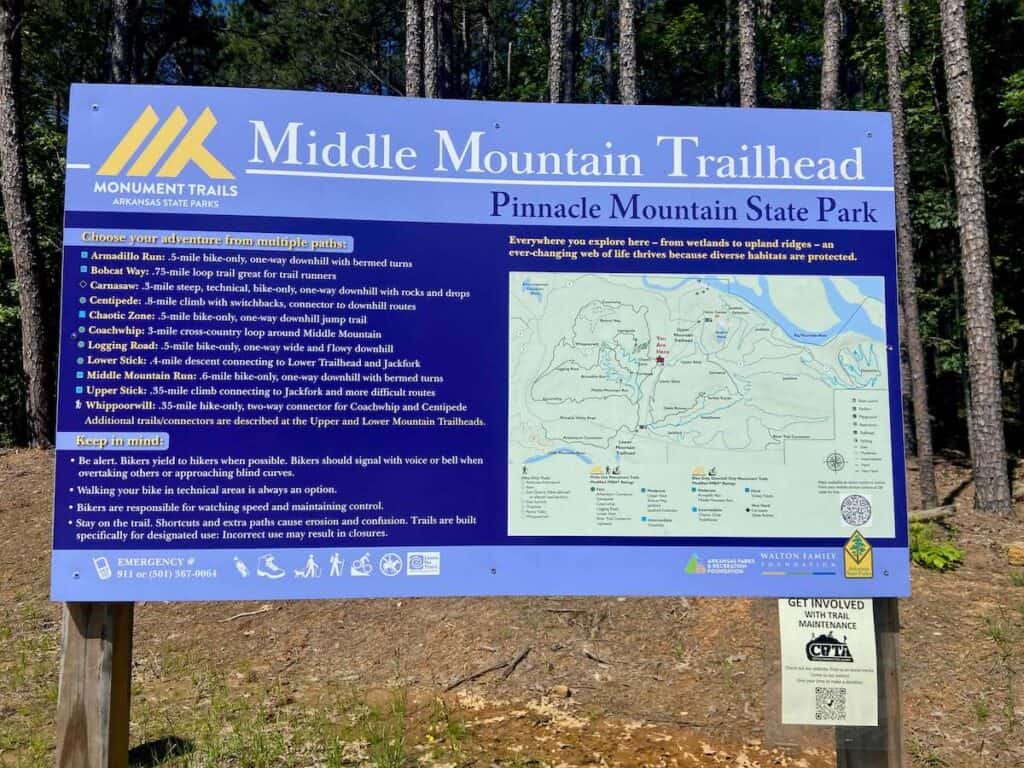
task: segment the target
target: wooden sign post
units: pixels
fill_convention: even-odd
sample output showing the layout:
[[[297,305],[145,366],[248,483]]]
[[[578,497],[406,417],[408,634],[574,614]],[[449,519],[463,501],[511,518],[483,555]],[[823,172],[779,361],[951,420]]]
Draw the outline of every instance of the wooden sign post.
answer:
[[[836,727],[836,745],[837,768],[904,768],[902,705],[899,677],[899,621],[898,598],[876,598],[873,602],[877,659],[879,723],[877,727]]]
[[[124,768],[128,767],[132,644],[134,603],[65,603],[63,614],[62,653],[57,712],[57,768]]]

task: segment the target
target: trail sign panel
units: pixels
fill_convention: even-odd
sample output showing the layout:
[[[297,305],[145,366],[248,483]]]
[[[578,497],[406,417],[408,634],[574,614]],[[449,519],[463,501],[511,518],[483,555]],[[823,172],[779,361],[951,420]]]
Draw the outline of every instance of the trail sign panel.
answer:
[[[781,721],[788,724],[858,726],[878,726],[879,702],[877,680],[877,652],[872,600],[862,599],[789,598],[778,602],[781,654],[782,702]]]
[[[909,590],[899,371],[890,124],[887,114],[462,102],[223,89],[89,85],[72,89],[68,154],[52,595],[60,601],[105,601],[499,594],[666,594],[831,597],[902,596]]]

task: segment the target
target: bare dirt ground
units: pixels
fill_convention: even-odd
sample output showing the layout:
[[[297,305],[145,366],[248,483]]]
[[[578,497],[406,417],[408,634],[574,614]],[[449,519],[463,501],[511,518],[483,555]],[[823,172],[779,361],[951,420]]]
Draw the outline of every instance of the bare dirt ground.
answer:
[[[775,610],[770,600],[505,598],[261,603],[138,604],[136,611],[132,727],[133,765],[286,767],[442,765],[449,766],[794,766],[816,768],[834,765],[831,732],[825,729],[782,729],[778,724]],[[1024,539],[1024,521],[991,519],[971,511],[973,495],[968,468],[949,458],[939,466],[940,492],[959,507],[952,521],[966,563],[952,574],[913,568],[913,597],[901,602],[904,709],[907,743],[913,766],[1008,768],[1024,765],[1024,571],[1006,566],[1005,542]],[[48,601],[53,454],[36,451],[0,452],[0,767],[51,765],[61,609]],[[1018,468],[1016,488],[1024,487],[1024,470]],[[505,666],[447,688],[504,662]]]

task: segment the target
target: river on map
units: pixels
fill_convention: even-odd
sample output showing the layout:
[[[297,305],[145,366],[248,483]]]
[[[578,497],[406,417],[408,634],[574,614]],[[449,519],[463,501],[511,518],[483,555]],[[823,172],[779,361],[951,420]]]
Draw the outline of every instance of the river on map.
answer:
[[[766,277],[757,275],[758,289],[738,283],[735,279],[715,276],[687,276],[668,283],[654,282],[659,277],[644,276],[642,280],[643,286],[654,291],[671,292],[695,281],[706,284],[742,299],[769,318],[792,339],[797,342],[819,346],[825,344],[841,332],[854,332],[878,342],[885,342],[885,330],[872,322],[868,314],[859,303],[847,301],[828,277],[818,277],[824,287],[829,304],[839,321],[829,328],[821,331],[811,331],[799,327],[774,304],[770,294]],[[884,282],[882,277],[850,277],[849,279],[866,298],[875,299],[884,304]]]

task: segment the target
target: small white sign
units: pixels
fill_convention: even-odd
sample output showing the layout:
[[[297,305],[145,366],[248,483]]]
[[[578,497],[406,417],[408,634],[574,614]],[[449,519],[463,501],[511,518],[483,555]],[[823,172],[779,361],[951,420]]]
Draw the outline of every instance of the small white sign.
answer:
[[[779,600],[782,682],[782,723],[787,724],[862,726],[878,726],[876,651],[872,599],[791,598]]]

